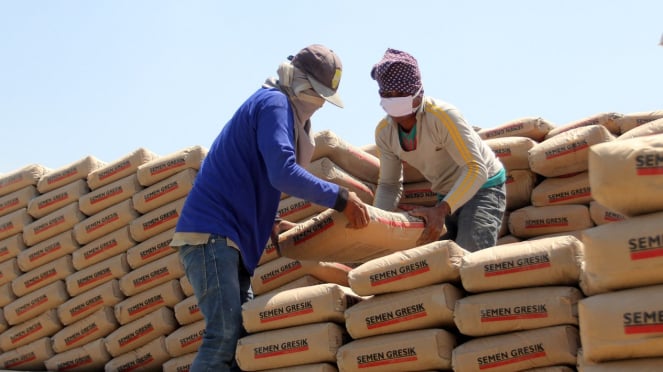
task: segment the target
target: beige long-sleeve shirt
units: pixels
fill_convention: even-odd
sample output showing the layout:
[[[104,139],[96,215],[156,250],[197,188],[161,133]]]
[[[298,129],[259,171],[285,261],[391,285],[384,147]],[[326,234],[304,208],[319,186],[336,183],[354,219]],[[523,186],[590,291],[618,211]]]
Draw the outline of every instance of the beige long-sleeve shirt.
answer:
[[[457,109],[450,104],[430,97],[424,97],[423,103],[416,113],[416,132],[417,148],[412,151],[404,151],[399,143],[398,124],[388,116],[381,120],[376,129],[375,141],[380,153],[380,174],[374,204],[378,208],[392,211],[396,209],[403,191],[403,160],[417,169],[432,184],[432,191],[446,196],[442,199],[449,204],[452,213],[468,201],[487,180],[498,173],[503,167],[491,148],[480,138],[476,132],[465,120]]]

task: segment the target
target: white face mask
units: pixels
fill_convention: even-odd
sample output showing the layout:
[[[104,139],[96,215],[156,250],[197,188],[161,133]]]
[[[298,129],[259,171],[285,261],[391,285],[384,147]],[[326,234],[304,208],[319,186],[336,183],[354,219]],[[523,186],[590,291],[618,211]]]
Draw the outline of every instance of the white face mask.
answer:
[[[381,97],[380,103],[385,112],[390,116],[395,117],[401,117],[409,115],[416,111],[419,107],[413,107],[413,102],[415,97],[418,96],[421,91],[422,87],[415,94],[411,96],[399,97]]]

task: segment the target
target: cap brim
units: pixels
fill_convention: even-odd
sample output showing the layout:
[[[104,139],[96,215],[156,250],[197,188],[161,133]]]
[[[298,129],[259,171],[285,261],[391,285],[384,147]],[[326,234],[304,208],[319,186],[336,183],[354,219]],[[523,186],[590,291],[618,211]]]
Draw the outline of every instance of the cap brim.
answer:
[[[313,88],[322,98],[331,103],[341,108],[345,107],[341,99],[339,94],[321,83],[311,76],[307,75],[307,78],[311,84]]]

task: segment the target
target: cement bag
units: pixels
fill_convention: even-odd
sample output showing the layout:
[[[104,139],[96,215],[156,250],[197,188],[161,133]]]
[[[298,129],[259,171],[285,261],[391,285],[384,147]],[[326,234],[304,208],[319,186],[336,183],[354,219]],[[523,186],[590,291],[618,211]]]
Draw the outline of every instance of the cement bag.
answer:
[[[496,243],[496,246],[514,243],[522,241],[521,239],[516,237],[512,235],[506,235],[499,238],[498,239]]]
[[[508,221],[509,230],[512,235],[522,238],[529,238],[549,234],[562,233],[589,228],[594,226],[590,217],[588,205],[570,204],[568,205],[552,205],[539,207],[531,206],[524,207],[511,212]]]
[[[423,182],[411,183],[407,183],[403,184],[403,192],[399,204],[404,204],[416,206],[434,206],[437,202],[438,194],[431,190],[431,183],[427,181],[421,181]]]
[[[622,289],[663,283],[663,272],[661,268],[663,261],[663,247],[661,243],[661,226],[663,222],[663,212],[630,218],[624,221],[612,223],[585,230],[582,236],[585,254],[582,272],[580,278],[580,286],[585,294],[590,295]]]
[[[184,267],[178,255],[169,255],[145,265],[122,276],[119,280],[120,289],[127,296],[131,296],[157,286],[168,281],[179,278],[185,275]]]
[[[132,196],[133,204],[136,210],[142,213],[146,213],[152,210],[183,197],[187,196],[192,187],[198,170],[188,168],[177,173],[138,192]]]
[[[176,249],[170,246],[175,229],[173,228],[156,235],[132,247],[127,250],[127,260],[130,267],[134,269],[176,252]]]
[[[51,171],[50,169],[38,164],[30,164],[19,169],[0,176],[0,196],[5,195],[28,186],[36,186],[38,182],[42,177],[42,176]]]
[[[29,185],[10,193],[4,196],[0,197],[0,216],[2,216],[20,209],[23,208],[27,208],[32,200],[39,195],[38,191],[37,191],[35,186]],[[30,214],[29,207],[28,209],[28,214]]]
[[[22,275],[24,273],[20,269],[17,263],[17,259],[15,258],[0,263],[0,285],[12,282],[15,279]]]
[[[95,190],[100,187],[111,183],[131,175],[135,175],[139,166],[157,158],[159,156],[147,149],[141,147],[126,155],[112,162],[110,162],[88,173],[87,182],[91,190]]]
[[[53,335],[63,327],[57,318],[56,309],[50,309],[40,315],[12,327],[0,334],[0,349],[6,352],[28,344],[41,338]]]
[[[19,234],[13,235],[5,239],[0,240],[0,263],[9,260],[18,256],[22,250],[27,249],[23,240],[23,236],[20,232]]]
[[[490,370],[495,371],[517,371],[540,367],[559,365],[576,365],[577,353],[580,342],[577,328],[573,326],[562,325],[531,330],[521,331],[505,334],[478,338],[470,340],[460,345],[453,350],[452,363],[455,372]]]
[[[292,196],[289,196],[284,199],[280,200],[277,212],[278,217],[291,222],[297,223],[327,209],[327,208],[303,199]]]
[[[29,214],[36,219],[44,216],[60,208],[72,203],[76,203],[79,199],[90,191],[85,180],[83,178],[62,186],[58,188],[35,197],[34,199],[30,200],[27,206]]]
[[[55,354],[51,347],[51,343],[49,337],[42,337],[42,338],[8,352],[0,354],[0,367],[10,370],[19,370],[23,371],[40,370],[45,370],[44,362]]]
[[[307,274],[266,292],[261,293],[253,298],[257,298],[261,296],[269,296],[286,290],[298,288],[302,288],[316,285],[325,283],[325,282],[311,275]],[[346,270],[350,270],[349,266]],[[345,275],[347,276],[347,272]]]
[[[144,241],[163,232],[175,227],[179,218],[183,206],[186,198],[184,197],[157,208],[135,219],[129,223],[130,230],[132,238],[138,242]]]
[[[144,186],[150,186],[175,174],[189,168],[198,170],[203,160],[207,153],[207,149],[200,146],[191,146],[161,157],[156,158],[143,164],[139,165],[136,171],[139,183]]]
[[[404,291],[444,282],[459,282],[460,276],[459,271],[462,257],[470,253],[450,240],[441,240],[371,260],[351,270],[348,277],[350,287],[358,294],[366,296],[384,293]]]
[[[530,138],[522,137],[504,137],[502,138],[498,138],[485,140],[485,141],[493,151],[498,159],[500,160],[507,171],[519,169],[524,169],[526,170],[530,168],[528,151],[538,143]]]
[[[611,112],[607,112],[603,113],[600,113],[556,127],[548,132],[545,138],[546,140],[552,137],[571,130],[583,127],[597,125],[605,127],[612,135],[618,135],[622,132],[617,121],[623,117],[622,114]]]
[[[0,332],[4,332],[9,326],[9,325],[4,318],[3,312],[0,312]]]
[[[649,136],[615,142],[611,144],[593,146],[589,151],[590,183],[594,199],[608,208],[628,216],[650,213],[663,210],[663,196],[660,191],[663,186],[663,134]]]
[[[113,314],[112,308],[108,307],[104,307],[89,316],[79,320],[72,324],[64,328],[51,337],[52,345],[55,352],[59,353],[86,345],[90,342],[101,338],[109,334],[117,328],[118,324]]]
[[[82,247],[72,253],[72,263],[77,270],[81,270],[92,265],[125,252],[131,247],[135,246],[135,241],[131,238],[128,226],[124,226],[112,232],[94,240],[86,244]]]
[[[442,283],[395,293],[376,295],[349,308],[345,312],[345,325],[348,332],[353,339],[357,339],[384,334],[401,332],[427,328],[448,327],[454,327],[453,315],[455,302],[463,296],[462,290],[448,283]]]
[[[205,320],[199,320],[199,321],[180,327],[168,335],[165,340],[166,350],[171,357],[178,357],[190,353],[197,352],[202,342],[205,329]]]
[[[116,357],[105,364],[105,372],[126,371],[133,371],[137,370],[146,371],[158,371],[164,363],[170,359],[165,346],[165,336],[161,335],[143,346]]]
[[[647,111],[645,112],[640,112],[625,114],[621,117],[616,119],[615,122],[619,129],[619,133],[622,134],[629,132],[637,127],[640,127],[651,122],[663,118],[663,111]]]
[[[577,285],[580,274],[580,265],[583,255],[583,242],[572,236],[561,236],[537,240],[514,243],[483,249],[463,257],[460,269],[461,280],[464,288],[470,292],[485,292],[499,290],[552,285]]]
[[[324,157],[310,163],[310,164],[306,169],[317,177],[347,188],[351,191],[355,192],[360,199],[365,203],[369,205],[373,203],[374,195],[374,190],[369,187],[366,183],[351,175],[328,158]]]
[[[23,229],[23,239],[28,246],[32,246],[47,239],[71,229],[80,222],[86,219],[86,216],[80,212],[77,203],[71,203],[28,224]]]
[[[479,136],[485,140],[496,138],[511,137],[526,137],[541,143],[549,131],[555,128],[554,124],[540,117],[524,117],[510,121],[489,129],[482,129],[478,131]]]
[[[76,224],[73,228],[74,235],[77,241],[81,244],[86,244],[94,240],[112,232],[128,224],[140,216],[133,207],[131,200],[126,200],[101,211]]]
[[[178,280],[172,280],[148,290],[129,297],[118,303],[113,308],[115,317],[122,326],[140,317],[166,306],[171,308],[184,299],[184,295]]]
[[[532,190],[531,200],[532,206],[540,207],[554,205],[583,204],[588,205],[592,199],[591,189],[589,182],[589,176],[588,172],[582,172],[575,175],[564,177],[565,176],[546,178]]]
[[[174,314],[176,319],[180,325],[184,325],[192,323],[199,320],[203,320],[204,318],[198,306],[198,302],[196,297],[192,295],[181,301],[173,306]]]
[[[13,293],[20,297],[36,290],[44,287],[56,281],[67,278],[75,272],[71,262],[71,257],[67,255],[36,268],[13,279],[11,283]]]
[[[45,240],[29,248],[22,251],[16,256],[18,265],[23,272],[27,272],[37,267],[74,252],[79,248],[79,244],[75,240],[71,229]]]
[[[590,216],[595,225],[597,226],[612,222],[622,221],[628,218],[624,215],[620,213],[611,210],[604,206],[598,202],[591,200],[589,207]]]
[[[120,327],[104,338],[105,345],[109,353],[114,357],[123,354],[147,344],[152,341],[168,334],[175,330],[177,326],[172,310],[166,307],[163,307],[157,310]]]
[[[415,247],[416,242],[424,228],[424,223],[421,219],[410,216],[405,212],[389,212],[367,205],[369,217],[369,225],[362,229],[350,229],[346,227],[348,221],[343,213],[329,209],[281,234],[278,239],[282,255],[293,259],[352,263],[365,262],[371,259],[384,256],[394,252]]]
[[[49,285],[21,297],[3,308],[4,317],[9,325],[16,325],[39,315],[48,310],[55,308],[70,298],[67,292],[63,281],[59,280]]]
[[[192,286],[186,275],[184,275],[179,279],[182,290],[183,292],[186,296],[190,296],[194,295],[193,287]]]
[[[165,362],[162,367],[162,372],[185,372],[190,371],[191,366],[198,352],[194,352],[192,353],[186,354],[178,357],[172,358]]]
[[[9,237],[13,235],[19,234],[23,231],[25,227],[29,227],[33,223],[33,219],[27,212],[27,208],[22,208],[13,212],[12,212],[0,217],[0,239],[4,239]]]
[[[440,370],[450,370],[452,351],[456,343],[454,335],[443,329],[424,329],[377,336],[352,341],[342,346],[336,354],[337,363],[339,370],[344,372],[348,371],[399,371]]]
[[[4,307],[5,306],[13,301],[17,299],[17,297],[13,292],[11,288],[11,283],[8,283],[0,285],[0,306]],[[3,329],[2,324],[6,323],[3,317],[3,319],[0,323],[0,333]]]
[[[514,170],[507,172],[506,184],[506,210],[511,211],[527,206],[531,204],[531,194],[536,184],[537,178],[536,174],[529,170]]]
[[[95,288],[95,291],[87,291],[71,298],[57,307],[57,312],[58,318],[65,326],[73,323],[90,315],[103,307],[111,307],[124,299],[124,295],[121,292],[117,280],[112,280]]]
[[[656,285],[596,295],[581,300],[578,305],[579,315],[580,334],[583,348],[583,357],[589,361],[600,362],[612,360],[663,356],[663,330],[661,318],[663,314],[663,299],[660,294],[663,289],[663,285]]]
[[[408,162],[402,161],[403,171],[403,183],[416,183],[426,181],[425,177],[421,173],[421,172],[407,163]],[[370,144],[361,147],[361,149],[365,151],[378,158],[379,161],[380,153],[379,148],[374,144]],[[375,181],[372,183],[376,183]]]
[[[624,140],[641,137],[659,134],[663,133],[663,118],[648,122],[630,130],[617,137],[616,140]]]
[[[588,168],[588,155],[589,149],[592,145],[613,141],[614,137],[605,127],[598,125],[591,125],[593,126],[582,127],[570,130],[552,138],[546,140],[536,145],[529,150],[529,161],[531,170],[546,177],[556,177],[586,171]]]
[[[103,370],[104,366],[111,358],[106,350],[102,339],[101,338],[84,345],[55,355],[48,359],[44,363],[48,371],[68,371],[85,372],[95,370]]]
[[[324,157],[328,158],[351,175],[366,182],[376,184],[378,179],[380,164],[379,159],[374,155],[358,147],[352,145],[339,137],[331,131],[327,130],[323,130],[314,134],[315,149],[311,159],[313,161]]]
[[[620,372],[627,371],[650,372],[658,372],[663,364],[663,357],[655,358],[642,358],[618,360],[598,363],[584,360],[579,351],[577,367],[577,371],[582,372]]]
[[[79,198],[79,207],[82,212],[89,216],[91,216],[102,211],[107,208],[126,200],[131,199],[133,195],[144,188],[137,182],[137,176],[134,174],[98,188]]]
[[[271,237],[267,242],[265,248],[264,248],[258,263],[258,265],[262,265],[268,262],[276,259],[280,257],[280,254],[278,250],[276,245],[273,243]]]
[[[546,286],[488,292],[464,297],[456,302],[454,310],[454,322],[460,332],[465,335],[476,337],[566,324],[578,326],[577,302],[584,297],[578,288],[567,286]]]
[[[242,370],[251,371],[322,362],[333,362],[339,347],[344,344],[347,337],[342,326],[330,322],[303,325],[282,329],[272,330],[246,336],[239,339],[236,350],[236,361]]]
[[[89,266],[66,277],[67,290],[71,296],[75,296],[86,291],[99,286],[114,279],[124,277],[130,270],[126,260],[126,254],[122,253],[90,266]]]
[[[310,261],[301,261],[283,257],[267,263],[256,268],[251,279],[251,287],[255,295],[260,295],[307,275],[311,275],[325,282],[348,286],[348,272],[352,269],[344,264],[326,262]]]
[[[314,323],[333,322],[341,324],[345,323],[344,312],[363,299],[354,293],[350,288],[330,283],[282,291],[269,296],[261,296],[242,304],[242,319],[245,330],[250,333],[254,333],[269,330]]]
[[[107,164],[93,156],[86,156],[86,157],[62,167],[49,171],[40,178],[37,184],[38,191],[43,194],[80,179],[86,179],[90,172],[91,172]]]

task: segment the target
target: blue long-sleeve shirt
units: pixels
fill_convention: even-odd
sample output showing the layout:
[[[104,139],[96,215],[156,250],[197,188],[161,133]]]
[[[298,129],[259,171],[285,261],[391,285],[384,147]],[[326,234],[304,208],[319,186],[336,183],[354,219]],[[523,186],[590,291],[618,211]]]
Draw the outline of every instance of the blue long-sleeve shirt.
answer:
[[[260,258],[269,238],[282,192],[331,208],[338,207],[342,192],[338,185],[317,178],[296,163],[293,111],[286,95],[277,89],[261,88],[242,104],[211,145],[185,202],[176,227],[176,232],[208,233],[225,236],[237,243],[246,269],[252,274]]]

